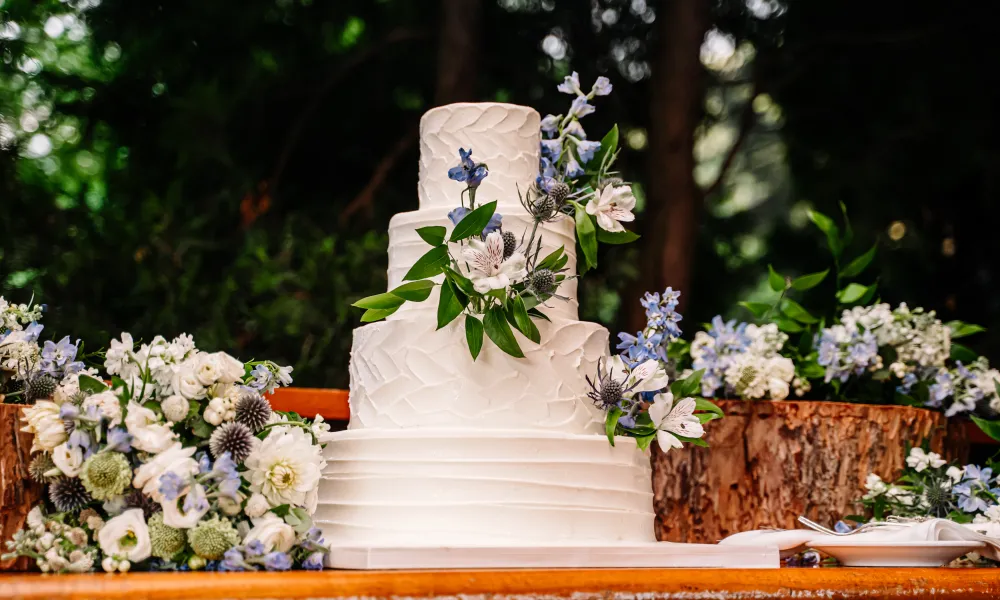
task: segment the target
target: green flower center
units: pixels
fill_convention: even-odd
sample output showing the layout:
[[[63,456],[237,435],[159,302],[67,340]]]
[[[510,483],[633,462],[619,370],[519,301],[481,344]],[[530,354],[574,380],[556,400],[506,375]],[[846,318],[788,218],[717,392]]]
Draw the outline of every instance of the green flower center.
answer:
[[[270,469],[269,475],[269,479],[276,488],[283,489],[293,486],[296,480],[296,472],[288,463],[283,461],[276,464]]]

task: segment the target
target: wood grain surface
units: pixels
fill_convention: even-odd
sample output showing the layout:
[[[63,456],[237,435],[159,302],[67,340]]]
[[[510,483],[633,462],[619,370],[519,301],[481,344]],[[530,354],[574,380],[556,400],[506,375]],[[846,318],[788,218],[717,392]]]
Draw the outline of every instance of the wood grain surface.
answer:
[[[21,529],[31,508],[40,500],[43,490],[42,486],[32,481],[29,476],[28,468],[31,458],[29,453],[32,441],[32,435],[21,430],[22,424],[20,420],[22,405],[8,404],[0,404],[0,554],[7,552],[5,542],[11,538],[15,532]],[[0,571],[11,570],[24,570],[34,565],[33,559],[22,557],[4,561],[0,559]]]
[[[347,390],[290,387],[277,389],[268,397],[274,409],[282,411],[292,411],[306,417],[311,418],[318,414],[323,416],[326,421],[347,421],[350,417]]]
[[[648,600],[659,599],[708,600],[777,599],[930,598],[971,600],[1000,597],[1000,569],[869,569],[821,568],[813,569],[747,570],[551,570],[359,572],[343,571],[271,573],[158,573],[154,574],[45,576],[41,575],[0,575],[0,597],[23,600],[60,599],[143,600],[249,598],[343,598],[360,599],[443,598],[467,600],[514,600],[567,598],[573,600]]]
[[[808,401],[719,401],[727,417],[707,424],[708,449],[690,446],[664,454],[653,445],[653,488],[659,540],[713,543],[733,533],[766,527],[795,528],[799,514],[827,524],[861,511],[855,501],[863,495],[866,476],[873,471],[887,480],[898,475],[904,465],[906,441],[916,445],[927,439],[934,451],[943,452],[948,423],[941,413],[908,407]]]

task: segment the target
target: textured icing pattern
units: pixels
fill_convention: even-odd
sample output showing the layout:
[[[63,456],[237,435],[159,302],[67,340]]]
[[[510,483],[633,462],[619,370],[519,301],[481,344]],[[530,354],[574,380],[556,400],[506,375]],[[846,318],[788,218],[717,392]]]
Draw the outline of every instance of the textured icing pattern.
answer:
[[[313,518],[327,539],[343,545],[360,542],[367,545],[516,543],[521,544],[557,544],[561,542],[654,542],[649,458],[625,438],[612,448],[603,436],[556,434],[530,431],[364,430],[331,433],[324,451],[327,463],[319,489],[320,501]]]
[[[595,371],[598,359],[608,353],[608,331],[597,324],[556,318],[551,322],[537,321],[542,341],[537,345],[514,332],[526,357],[519,359],[508,356],[487,339],[477,361],[472,360],[465,339],[464,324],[457,320],[438,331],[432,313],[423,317],[372,323],[355,330],[350,366],[350,429],[437,427],[485,429],[538,429],[580,433],[603,433],[603,414],[586,397],[587,386],[583,376]]]
[[[520,207],[517,198],[518,186],[523,194],[537,177],[539,164],[540,118],[536,111],[528,107],[498,103],[458,103],[436,108],[425,113],[420,122],[420,153],[418,195],[421,208],[442,208],[448,210],[460,205],[460,196],[465,184],[448,179],[447,170],[459,163],[458,148],[472,149],[474,160],[487,164],[490,172],[477,191],[477,203],[483,203],[498,199],[499,205]]]
[[[410,267],[431,247],[416,233],[416,229],[429,226],[446,226],[450,235],[452,224],[440,209],[431,209],[396,214],[389,224],[389,251],[388,282],[390,290],[403,283],[403,278]],[[551,299],[540,309],[551,318],[560,317],[568,319],[576,319],[578,315],[576,270],[576,249],[574,224],[571,218],[564,216],[540,225],[539,230],[543,243],[540,259],[560,246],[564,247],[569,257],[566,274],[568,278],[561,283],[557,293],[568,300]],[[525,244],[530,234],[531,219],[518,206],[518,211],[502,215],[504,231],[512,231],[520,239],[523,234]],[[391,319],[413,318],[418,311],[431,313],[430,317],[418,317],[434,319],[439,291],[436,289],[432,297],[421,303],[406,303]],[[459,250],[456,245],[452,255],[459,256]]]

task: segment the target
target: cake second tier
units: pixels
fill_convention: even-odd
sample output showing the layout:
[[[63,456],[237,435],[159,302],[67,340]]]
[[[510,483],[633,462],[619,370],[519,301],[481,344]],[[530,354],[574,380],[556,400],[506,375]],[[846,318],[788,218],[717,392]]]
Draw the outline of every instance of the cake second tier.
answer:
[[[598,360],[608,354],[608,331],[597,324],[555,317],[551,322],[536,320],[542,340],[538,345],[514,331],[525,358],[509,357],[487,338],[477,360],[473,362],[466,340],[462,316],[438,330],[434,318],[420,317],[372,323],[355,330],[350,363],[350,429],[435,427],[477,429],[538,429],[577,433],[603,433],[604,415],[586,396],[588,389],[584,376],[595,372]]]

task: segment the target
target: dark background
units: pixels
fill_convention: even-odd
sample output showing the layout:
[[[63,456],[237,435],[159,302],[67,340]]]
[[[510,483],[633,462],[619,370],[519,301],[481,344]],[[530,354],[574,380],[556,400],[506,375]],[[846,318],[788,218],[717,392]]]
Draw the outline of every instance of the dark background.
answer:
[[[293,364],[297,385],[344,386],[351,333],[361,314],[348,304],[385,288],[386,226],[392,213],[416,209],[417,122],[427,108],[458,100],[497,100],[531,105],[543,113],[564,111],[570,98],[554,90],[564,74],[577,69],[586,86],[603,73],[616,88],[584,122],[593,137],[619,122],[625,143],[620,166],[641,192],[638,244],[602,250],[600,269],[583,280],[583,315],[616,330],[642,322],[638,295],[670,285],[683,290],[686,332],[719,313],[750,318],[733,305],[738,300],[767,298],[767,263],[788,276],[822,270],[832,260],[805,213],[811,207],[841,220],[839,202],[849,212],[855,237],[848,259],[879,242],[880,252],[865,284],[878,280],[881,297],[996,329],[1000,307],[995,291],[998,173],[995,29],[998,11],[987,3],[653,0],[172,0],[0,0],[0,294],[22,303],[33,295],[52,308],[45,319],[49,334],[80,336],[93,349],[125,329],[138,338],[192,332],[201,347]],[[969,344],[995,358],[1000,339],[988,331]],[[808,297],[813,306],[832,305],[831,281]]]

